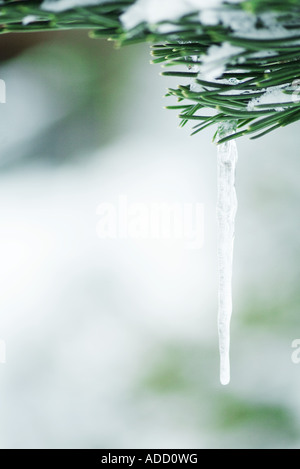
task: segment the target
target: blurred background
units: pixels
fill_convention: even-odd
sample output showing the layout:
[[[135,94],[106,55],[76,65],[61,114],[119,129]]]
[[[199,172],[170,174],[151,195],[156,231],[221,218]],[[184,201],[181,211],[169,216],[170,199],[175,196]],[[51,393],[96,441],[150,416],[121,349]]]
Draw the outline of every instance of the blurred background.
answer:
[[[6,81],[7,103],[0,105],[0,338],[6,342],[7,364],[0,364],[0,448],[300,448],[300,366],[292,362],[292,340],[300,338],[299,187],[299,123],[254,142],[240,139],[237,184],[239,207],[237,220],[234,268],[234,306],[231,355],[232,381],[226,389],[220,385],[217,329],[216,186],[216,149],[212,142],[213,129],[191,138],[188,129],[179,129],[176,112],[163,110],[163,106],[173,104],[163,97],[167,87],[179,84],[168,78],[159,76],[160,66],[149,65],[149,46],[138,45],[116,51],[110,42],[89,39],[86,32],[0,36],[1,79]],[[181,241],[151,240],[104,240],[97,237],[97,207],[101,202],[116,203],[122,193],[133,203],[202,203],[205,207],[205,243],[201,250],[186,250]]]

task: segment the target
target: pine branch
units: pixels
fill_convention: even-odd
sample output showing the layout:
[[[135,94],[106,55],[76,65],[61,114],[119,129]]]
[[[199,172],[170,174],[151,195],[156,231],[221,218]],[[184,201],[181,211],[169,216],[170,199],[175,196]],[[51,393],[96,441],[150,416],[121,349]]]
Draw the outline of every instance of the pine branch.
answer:
[[[300,120],[300,102],[298,98],[300,82],[300,0],[248,0],[237,3],[224,3],[215,11],[217,21],[204,18],[199,11],[190,13],[176,20],[165,19],[154,25],[142,20],[129,29],[122,19],[124,14],[134,4],[134,0],[109,1],[92,6],[85,6],[59,11],[55,8],[49,11],[41,1],[15,0],[5,0],[0,7],[0,34],[8,33],[76,29],[89,29],[91,37],[106,37],[112,39],[119,46],[144,41],[152,43],[153,63],[160,63],[166,68],[162,75],[182,78],[187,82],[176,89],[170,89],[167,96],[177,97],[179,104],[167,108],[179,110],[182,126],[194,122],[193,135],[209,126],[231,120],[236,122],[236,133],[221,139],[218,143],[246,135],[256,138]],[[169,69],[177,66],[177,71]]]

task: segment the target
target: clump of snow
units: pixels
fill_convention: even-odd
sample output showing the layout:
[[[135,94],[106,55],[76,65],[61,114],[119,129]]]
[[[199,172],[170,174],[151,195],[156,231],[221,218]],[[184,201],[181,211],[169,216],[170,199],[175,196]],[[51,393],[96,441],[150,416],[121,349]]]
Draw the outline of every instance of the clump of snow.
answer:
[[[278,20],[278,14],[274,12],[263,13],[258,16],[244,10],[233,10],[226,8],[214,10],[205,10],[200,13],[200,21],[202,24],[213,25],[220,23],[226,27],[230,27],[236,35],[244,38],[255,39],[269,39],[291,37],[295,34],[292,29],[290,30],[286,29]],[[260,26],[257,28],[257,21],[258,17],[260,21]]]
[[[89,6],[93,6],[110,1],[114,1],[112,0],[44,0],[42,4],[41,5],[41,9],[48,11],[56,12],[60,12],[66,10],[78,7]]]
[[[271,12],[267,12],[269,13],[264,13],[260,15],[260,19],[265,27],[261,29],[255,28],[255,31],[252,31],[252,35],[250,34],[245,34],[245,36],[249,37],[262,39],[291,37],[295,34],[292,30],[287,29],[278,21],[278,17],[277,13]]]
[[[288,103],[293,101],[292,96],[286,94],[282,88],[283,87],[272,87],[267,90],[261,97],[253,99],[249,102],[247,107],[248,111],[252,111],[259,105],[270,105],[270,108],[274,108],[274,104],[278,104],[282,103],[283,104]],[[284,110],[284,107],[276,107],[275,110],[280,111]]]
[[[144,22],[151,24],[156,24],[163,21],[172,21],[179,19],[183,16],[193,12],[210,12],[211,17],[213,17],[213,10],[220,8],[224,4],[224,0],[142,0],[137,0],[133,5],[128,8],[121,18],[124,27],[129,30]],[[230,3],[237,3],[245,0],[229,0]]]
[[[221,46],[213,45],[209,48],[207,54],[202,57],[202,64],[199,69],[199,71],[201,78],[207,81],[212,81],[218,78],[222,75],[226,68],[226,64],[231,57],[236,55],[243,51],[243,49],[239,47],[233,46],[228,42],[224,42]]]
[[[237,10],[221,7],[219,6],[202,9],[199,14],[199,20],[202,25],[213,25],[222,24],[226,27],[230,27],[236,35],[251,39],[270,39],[288,37],[293,36],[294,32],[285,28],[278,20],[278,14],[274,12],[263,13],[259,15],[260,27],[257,27],[257,16],[245,10]]]
[[[33,15],[28,15],[24,17],[22,21],[22,24],[25,26],[31,23],[39,20],[39,18],[37,16]]]
[[[120,17],[125,29],[129,30],[144,22],[155,24],[161,21],[170,20],[170,21],[175,20],[188,13],[189,9],[186,3],[180,0],[176,2],[169,0],[165,1],[157,0],[137,0],[133,5],[129,7],[125,13]]]

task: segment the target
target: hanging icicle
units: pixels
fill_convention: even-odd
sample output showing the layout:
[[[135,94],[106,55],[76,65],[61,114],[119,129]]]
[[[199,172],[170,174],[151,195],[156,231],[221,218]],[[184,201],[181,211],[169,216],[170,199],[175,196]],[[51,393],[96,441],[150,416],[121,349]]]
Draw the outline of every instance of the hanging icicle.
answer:
[[[237,209],[237,200],[235,188],[235,173],[238,156],[236,142],[232,140],[218,146],[218,185],[217,208],[218,232],[218,259],[219,281],[218,304],[218,324],[220,359],[220,378],[221,384],[226,385],[230,382],[230,324],[232,312],[232,272],[233,250],[235,227],[235,220]],[[234,132],[233,126],[229,124],[223,125],[219,129],[219,137],[223,137]]]

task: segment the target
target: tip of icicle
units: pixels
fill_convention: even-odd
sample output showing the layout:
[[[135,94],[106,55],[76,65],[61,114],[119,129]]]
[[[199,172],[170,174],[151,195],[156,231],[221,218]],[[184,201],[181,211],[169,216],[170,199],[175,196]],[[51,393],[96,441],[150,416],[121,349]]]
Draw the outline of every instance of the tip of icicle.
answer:
[[[221,376],[220,381],[223,386],[227,386],[230,382],[230,377],[222,377]]]
[[[230,382],[230,372],[228,367],[224,368],[226,369],[221,369],[220,376],[220,381],[223,386],[227,386]]]
[[[230,382],[230,364],[229,353],[224,353],[226,354],[221,354],[220,361],[220,381],[223,386],[227,386]]]

